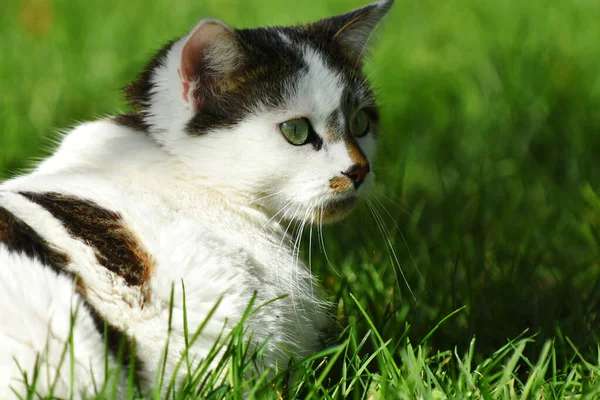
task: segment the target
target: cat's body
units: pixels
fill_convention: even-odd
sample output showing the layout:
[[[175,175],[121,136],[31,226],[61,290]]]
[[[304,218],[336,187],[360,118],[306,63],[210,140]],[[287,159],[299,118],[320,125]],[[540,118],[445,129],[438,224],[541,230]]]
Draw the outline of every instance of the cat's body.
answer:
[[[183,349],[183,306],[181,280],[185,282],[187,317],[190,328],[199,326],[222,295],[222,301],[189,356],[193,359],[204,358],[221,331],[226,320],[233,324],[239,321],[255,290],[257,305],[287,293],[291,296],[273,302],[267,312],[257,314],[249,321],[255,337],[260,343],[272,335],[269,346],[285,344],[290,352],[305,356],[323,345],[319,333],[326,323],[310,275],[302,263],[297,263],[288,240],[284,240],[282,229],[263,214],[243,205],[212,190],[190,184],[180,166],[171,163],[148,137],[107,121],[89,124],[74,131],[66,142],[66,149],[80,140],[93,153],[55,169],[52,158],[35,173],[4,185],[0,198],[0,205],[33,228],[41,237],[66,253],[71,261],[66,270],[82,279],[89,304],[113,326],[136,339],[138,359],[145,365],[159,365],[168,332],[171,283],[176,285],[170,348]],[[19,192],[40,193],[56,204],[62,200],[47,193],[60,193],[65,196],[94,202],[96,206],[119,213],[122,223],[132,237],[143,246],[147,255],[139,255],[138,265],[148,271],[139,283],[134,277],[131,285],[117,273],[109,272],[93,254],[94,246],[85,245],[71,235],[51,213]],[[35,352],[44,348],[43,334],[35,344],[32,337],[44,332],[46,320],[41,318],[39,326],[32,326],[20,316],[24,302],[44,316],[48,311],[48,302],[36,298],[35,293],[51,289],[49,295],[62,297],[62,303],[69,304],[72,291],[68,285],[63,291],[54,289],[64,277],[51,272],[38,287],[27,282],[15,282],[17,291],[4,290],[2,295],[2,318],[8,317],[4,305],[16,308],[10,326],[15,342],[4,355],[15,354],[21,366],[31,364],[35,359]],[[5,287],[25,270],[35,275],[41,268],[40,262],[24,258],[21,266],[10,262],[16,254],[0,246],[0,279]],[[104,345],[101,336],[98,343],[92,343],[89,350],[98,361],[96,373],[103,373]],[[75,326],[75,356],[86,364],[87,353],[77,341],[83,336]],[[284,359],[285,353],[274,347],[268,352],[271,360]],[[91,137],[101,132],[107,142],[98,141],[98,148],[89,147]],[[64,347],[59,342],[52,344],[51,351],[60,354]],[[173,350],[174,362],[167,364],[172,368],[180,356]],[[54,157],[63,164],[62,148]],[[100,216],[91,223],[102,225],[104,219]],[[68,323],[69,307],[61,310]],[[152,373],[143,379],[154,381]],[[81,309],[80,315],[87,313],[88,309]]]
[[[195,364],[205,358],[222,332],[227,333],[241,318],[255,294],[255,307],[282,296],[251,315],[246,325],[255,345],[268,341],[263,353],[267,366],[286,365],[290,355],[304,357],[323,347],[332,321],[306,266],[299,258],[289,222],[316,224],[342,218],[373,179],[367,167],[374,152],[376,120],[372,96],[355,65],[345,68],[338,58],[354,58],[352,41],[361,47],[392,2],[380,2],[345,16],[320,22],[321,35],[340,36],[351,47],[322,45],[315,37],[312,26],[236,32],[214,20],[203,20],[189,36],[166,47],[128,91],[135,113],[81,125],[66,135],[58,150],[32,173],[0,184],[0,398],[24,392],[23,372],[31,385],[37,356],[40,366],[35,388],[44,396],[54,385],[54,395],[90,394],[105,381],[105,342],[109,343],[109,365],[116,362],[120,338],[135,344],[137,378],[144,391],[154,383],[168,341],[166,380],[174,373],[185,349],[184,292],[188,331],[194,332],[205,320],[219,299],[220,303],[197,340],[189,349],[188,358]],[[344,131],[356,130],[354,117],[364,106],[370,119],[360,135]],[[74,363],[63,353],[73,325]],[[294,144],[305,123],[297,119],[302,116],[312,125],[303,142]],[[350,28],[363,18],[365,26],[352,33]]]

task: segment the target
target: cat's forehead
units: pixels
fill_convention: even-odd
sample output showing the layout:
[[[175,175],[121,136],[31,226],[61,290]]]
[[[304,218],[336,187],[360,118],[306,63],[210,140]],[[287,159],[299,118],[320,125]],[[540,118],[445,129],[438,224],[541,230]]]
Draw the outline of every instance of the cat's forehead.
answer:
[[[326,33],[308,26],[300,26],[286,27],[272,27],[236,30],[236,34],[239,40],[244,44],[249,57],[256,57],[276,68],[287,68],[291,70],[300,70],[315,66],[321,67],[321,63],[328,69],[340,75],[347,85],[365,80],[361,70],[360,62],[355,59],[351,59],[341,46],[330,38]]]
[[[250,75],[256,75],[257,70],[262,72],[258,83],[273,88],[277,87],[277,81],[281,84],[294,87],[293,91],[286,93],[290,96],[297,96],[287,101],[312,102],[313,112],[330,112],[334,109],[359,101],[374,102],[374,97],[357,61],[347,57],[341,47],[320,32],[302,26],[294,27],[278,27],[238,30],[238,36],[245,46],[248,56],[253,62],[255,68],[249,68]]]

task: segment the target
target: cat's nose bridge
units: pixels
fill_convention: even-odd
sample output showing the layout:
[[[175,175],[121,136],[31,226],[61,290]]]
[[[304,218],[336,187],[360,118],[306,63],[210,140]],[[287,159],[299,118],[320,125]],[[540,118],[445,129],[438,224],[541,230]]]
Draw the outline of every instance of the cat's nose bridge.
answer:
[[[355,164],[346,171],[341,173],[350,178],[353,182],[355,189],[358,189],[363,182],[366,176],[370,171],[370,167],[368,163],[364,164]]]
[[[363,151],[358,144],[354,138],[346,138],[345,143],[346,149],[351,160],[354,165],[368,165],[369,163]]]

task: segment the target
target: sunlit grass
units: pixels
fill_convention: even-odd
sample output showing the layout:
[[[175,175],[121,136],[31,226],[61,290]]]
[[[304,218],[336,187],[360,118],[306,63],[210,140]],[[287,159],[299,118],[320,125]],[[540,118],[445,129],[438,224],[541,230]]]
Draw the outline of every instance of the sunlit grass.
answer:
[[[190,363],[187,353],[201,333],[205,324],[219,305],[218,300],[204,323],[190,335],[186,327],[186,345],[175,372],[182,368],[186,371],[184,378],[176,382],[174,376],[166,376],[164,366],[157,369],[155,383],[149,392],[142,391],[133,378],[134,364],[131,360],[128,374],[126,396],[116,394],[118,379],[108,379],[101,385],[94,387],[90,398],[105,399],[139,399],[143,398],[166,399],[195,399],[199,398],[226,399],[256,398],[265,399],[346,399],[389,399],[393,398],[408,399],[555,399],[574,398],[591,399],[600,394],[600,363],[586,361],[573,346],[574,356],[569,363],[559,367],[554,342],[546,340],[536,360],[524,356],[524,350],[535,341],[527,332],[508,342],[488,357],[478,361],[475,349],[476,340],[472,339],[466,351],[451,350],[432,352],[425,339],[418,345],[413,345],[407,335],[408,327],[394,339],[384,340],[358,301],[352,296],[364,322],[371,328],[361,337],[351,325],[339,336],[338,343],[304,360],[292,360],[274,371],[262,367],[262,346],[250,346],[247,341],[249,333],[245,323],[251,315],[266,304],[258,305],[251,301],[241,321],[228,332],[224,331],[201,364]],[[34,398],[38,395],[36,385],[39,372],[35,369],[32,377],[22,377],[29,389],[25,398]],[[72,358],[77,349],[73,347],[73,330],[71,325],[69,340],[63,351],[63,355],[70,354]],[[109,371],[110,376],[117,377],[121,374],[120,360],[116,360],[115,367]],[[71,382],[77,379],[71,368]],[[164,358],[169,351],[168,343],[164,350]],[[366,350],[366,344],[372,344],[372,350]],[[59,367],[66,359],[61,357]],[[595,352],[600,358],[600,348]],[[185,300],[183,310],[185,316]]]

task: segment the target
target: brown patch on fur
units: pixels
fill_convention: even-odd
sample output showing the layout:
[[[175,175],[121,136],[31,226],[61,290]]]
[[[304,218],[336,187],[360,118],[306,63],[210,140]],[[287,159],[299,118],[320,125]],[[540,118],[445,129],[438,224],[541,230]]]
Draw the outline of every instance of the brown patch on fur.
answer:
[[[83,281],[80,277],[76,277],[74,283],[75,281],[76,288],[77,290],[82,296],[87,297],[87,287],[86,287],[84,282]]]
[[[356,141],[353,137],[347,136],[345,140],[347,150],[350,157],[354,165],[366,166],[369,164],[367,159],[361,148],[359,146]]]
[[[39,261],[51,268],[59,275],[65,276],[72,280],[78,293],[82,296],[82,305],[88,312],[98,332],[105,340],[112,355],[122,362],[122,366],[126,372],[133,362],[135,370],[134,380],[138,381],[143,378],[136,372],[142,365],[135,353],[135,342],[122,331],[115,326],[107,322],[92,305],[87,298],[87,288],[82,279],[75,274],[67,270],[67,265],[70,261],[68,255],[55,249],[28,225],[6,209],[0,206],[0,241],[11,251],[24,254]],[[34,194],[39,197],[44,195]],[[132,357],[135,361],[130,361]]]
[[[345,192],[354,186],[352,182],[349,178],[345,177],[334,177],[329,181],[330,183],[330,188],[331,188],[333,192],[337,194]]]
[[[64,253],[51,247],[51,245],[26,223],[18,218],[8,210],[0,206],[0,242],[5,244],[8,249],[15,252],[24,254],[31,258],[34,258],[51,268],[58,273],[64,271],[69,261],[69,257]]]
[[[0,206],[0,241],[11,251],[24,254],[39,261],[52,269],[59,275],[66,276],[72,280],[78,293],[82,295],[82,305],[88,312],[97,330],[107,343],[108,349],[116,359],[120,360],[125,371],[129,369],[132,363],[131,358],[133,358],[135,372],[134,379],[139,383],[141,377],[137,370],[141,368],[141,362],[135,354],[135,342],[117,327],[107,322],[92,305],[87,298],[87,288],[82,279],[75,274],[67,270],[67,265],[70,261],[68,256],[64,253],[55,249],[26,223],[18,218],[4,207]],[[39,197],[44,195],[35,194]]]
[[[63,274],[69,277],[75,284],[77,291],[84,296],[88,293],[85,284],[82,279],[72,272],[68,271],[67,266],[70,261],[68,255],[54,248],[44,239],[28,225],[6,209],[0,206],[0,242],[4,243],[10,251],[26,254],[28,257],[36,259],[45,265],[51,268],[58,274]]]
[[[144,304],[150,301],[151,295],[150,285],[146,284],[151,281],[150,280],[155,271],[155,264],[154,260],[149,253],[148,253],[141,247],[137,246],[131,250],[142,260],[145,267],[143,271],[143,281],[144,283],[141,288],[142,293],[144,301],[142,304],[143,308]],[[137,241],[134,243],[138,243]]]
[[[72,236],[81,240],[93,248],[99,263],[111,271],[122,277],[130,286],[141,286],[146,282],[154,268],[154,262],[152,258],[141,245],[133,233],[124,226],[120,214],[103,208],[88,200],[52,192],[42,193],[25,192],[21,194],[33,202],[43,207],[62,223],[65,228]]]

